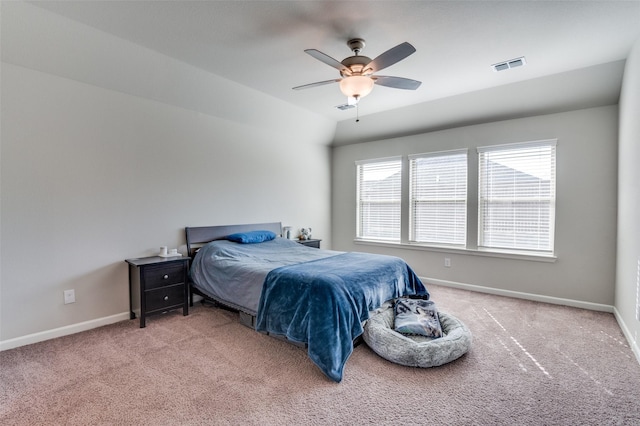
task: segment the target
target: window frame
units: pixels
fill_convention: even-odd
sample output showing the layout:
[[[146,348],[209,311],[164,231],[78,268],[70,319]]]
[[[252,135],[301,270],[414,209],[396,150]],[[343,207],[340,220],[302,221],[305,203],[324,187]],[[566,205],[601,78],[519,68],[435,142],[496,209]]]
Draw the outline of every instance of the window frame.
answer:
[[[402,156],[389,157],[373,159],[361,160],[355,162],[356,170],[356,239],[363,241],[373,241],[393,243],[400,243],[402,239],[402,197],[403,185],[402,185],[404,165]],[[370,234],[364,236],[363,211],[363,206],[366,202],[362,201],[362,184],[361,179],[363,174],[360,169],[366,166],[381,163],[397,163],[399,178],[397,192],[397,199],[392,200],[393,204],[397,204],[398,211],[397,218],[397,238],[388,238],[380,236],[374,236]],[[380,203],[386,202],[382,200]]]
[[[469,163],[468,148],[408,155],[409,173],[408,191],[409,197],[409,213],[408,217],[409,223],[408,242],[411,244],[418,244],[430,246],[441,246],[466,248],[468,240],[467,229],[469,193],[468,188]],[[442,198],[426,198],[418,199],[415,186],[418,178],[417,174],[416,163],[420,159],[441,157],[458,157],[464,155],[464,175],[461,180],[455,179],[455,185],[462,183],[464,186],[464,197],[458,197],[456,188],[450,196]],[[454,234],[452,239],[446,240],[446,238],[429,240],[423,239],[418,240],[417,235],[419,231],[416,212],[418,204],[424,204],[441,205],[448,202],[459,203],[463,203],[463,217],[461,221],[454,220],[451,227],[461,226],[462,231],[457,233],[462,235],[461,240],[456,240]],[[445,221],[437,223],[433,223],[434,228],[439,228]]]
[[[477,209],[478,219],[478,233],[477,238],[478,250],[493,252],[519,253],[546,256],[554,256],[555,248],[555,217],[557,197],[557,138],[537,141],[477,147],[478,159],[478,180],[477,184],[478,194],[478,205]],[[511,245],[492,243],[488,243],[484,225],[487,212],[485,201],[486,175],[483,164],[484,159],[488,153],[494,152],[532,149],[542,147],[551,148],[549,170],[549,197],[520,196],[511,198],[510,202],[532,202],[541,204],[548,203],[548,231],[545,235],[549,245],[544,248],[536,248],[516,243]],[[494,197],[496,203],[500,202]],[[515,240],[515,229],[513,232]],[[510,225],[515,228],[515,224]],[[510,198],[502,198],[506,200]]]
[[[400,162],[400,212],[399,223],[394,225],[400,229],[400,237],[393,240],[367,237],[363,237],[361,232],[359,200],[359,188],[355,188],[356,225],[354,243],[381,247],[435,252],[454,254],[512,259],[540,262],[557,262],[557,256],[555,250],[556,237],[555,222],[557,206],[557,194],[558,176],[557,172],[558,156],[558,139],[543,140],[480,146],[475,144],[457,149],[429,152],[422,154],[409,154],[405,153],[393,156],[355,161],[356,166],[364,164],[393,160]],[[510,249],[480,246],[483,242],[480,236],[482,223],[481,202],[480,152],[484,150],[503,150],[517,147],[534,146],[542,144],[552,144],[554,151],[554,172],[552,218],[548,220],[549,228],[549,250]],[[412,227],[410,192],[411,179],[410,172],[410,159],[417,156],[428,155],[467,150],[466,245],[462,246],[417,242],[413,241]],[[358,173],[356,167],[353,173]],[[355,183],[359,185],[358,178]]]

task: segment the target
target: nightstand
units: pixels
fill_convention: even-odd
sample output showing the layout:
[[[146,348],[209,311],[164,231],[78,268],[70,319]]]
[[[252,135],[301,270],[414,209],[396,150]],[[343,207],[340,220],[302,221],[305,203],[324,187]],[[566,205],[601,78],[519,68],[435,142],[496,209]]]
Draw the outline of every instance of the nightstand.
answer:
[[[134,320],[138,315],[140,319],[140,328],[144,328],[146,324],[146,317],[150,315],[165,313],[171,310],[182,308],[184,316],[188,315],[188,273],[189,257],[162,257],[157,256],[144,258],[126,259],[129,266],[130,317]]]
[[[320,242],[323,240],[319,239],[310,239],[306,240],[297,240],[297,242],[306,246],[312,247],[315,248],[320,248]]]

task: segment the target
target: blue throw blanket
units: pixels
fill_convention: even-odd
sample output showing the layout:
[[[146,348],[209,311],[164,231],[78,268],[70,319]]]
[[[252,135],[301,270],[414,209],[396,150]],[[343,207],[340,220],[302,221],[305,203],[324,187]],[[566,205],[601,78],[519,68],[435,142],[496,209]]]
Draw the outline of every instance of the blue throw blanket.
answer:
[[[308,344],[308,356],[328,377],[337,382],[341,382],[344,365],[353,350],[353,340],[363,332],[362,322],[368,319],[369,311],[376,309],[385,301],[405,295],[428,295],[426,288],[412,270],[402,259],[396,257],[353,252],[341,254],[327,258],[274,269],[266,276],[257,313],[256,330],[285,336],[291,340]]]

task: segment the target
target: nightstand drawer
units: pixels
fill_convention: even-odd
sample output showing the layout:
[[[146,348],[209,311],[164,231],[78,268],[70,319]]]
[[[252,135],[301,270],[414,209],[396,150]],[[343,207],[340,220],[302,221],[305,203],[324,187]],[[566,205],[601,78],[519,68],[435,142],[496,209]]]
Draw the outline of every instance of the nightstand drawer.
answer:
[[[185,279],[185,271],[186,265],[183,263],[177,263],[174,265],[163,265],[156,267],[148,267],[144,268],[145,289],[147,290],[155,288],[163,287],[175,284],[183,283]]]
[[[182,307],[185,302],[185,289],[184,285],[180,284],[162,288],[161,288],[145,292],[146,304],[146,310],[150,312],[158,310],[167,309],[171,307]]]

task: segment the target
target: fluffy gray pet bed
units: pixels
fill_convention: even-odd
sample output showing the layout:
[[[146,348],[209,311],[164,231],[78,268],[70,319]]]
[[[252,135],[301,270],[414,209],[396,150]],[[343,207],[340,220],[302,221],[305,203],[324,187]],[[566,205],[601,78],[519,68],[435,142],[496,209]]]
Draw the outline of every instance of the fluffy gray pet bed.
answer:
[[[439,317],[444,336],[436,339],[432,339],[422,336],[407,336],[394,331],[394,309],[390,307],[375,314],[366,322],[363,335],[365,341],[372,350],[382,357],[392,362],[407,366],[420,367],[433,367],[443,365],[460,357],[470,349],[472,338],[471,332],[462,322],[452,315],[439,312]]]

